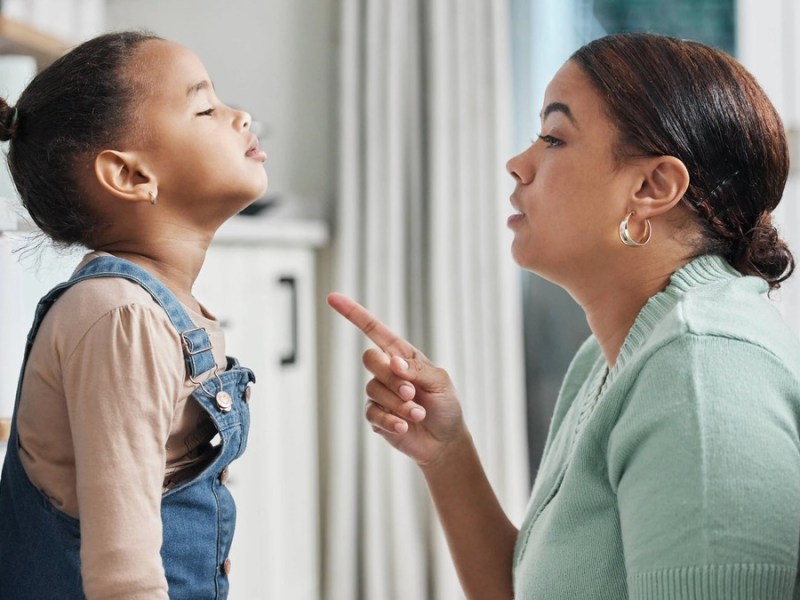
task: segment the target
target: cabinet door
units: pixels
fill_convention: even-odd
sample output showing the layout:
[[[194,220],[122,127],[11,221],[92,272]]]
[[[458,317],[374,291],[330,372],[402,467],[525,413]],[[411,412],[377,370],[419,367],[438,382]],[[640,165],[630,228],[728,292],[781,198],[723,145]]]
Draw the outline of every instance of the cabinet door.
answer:
[[[286,598],[309,600],[319,599],[319,505],[313,285],[313,250],[256,246],[217,245],[210,248],[206,263],[194,289],[196,298],[221,320],[226,334],[226,352],[254,370],[257,378],[250,398],[251,426],[247,452],[230,467],[229,485],[237,504],[237,526],[231,553],[230,600]]]

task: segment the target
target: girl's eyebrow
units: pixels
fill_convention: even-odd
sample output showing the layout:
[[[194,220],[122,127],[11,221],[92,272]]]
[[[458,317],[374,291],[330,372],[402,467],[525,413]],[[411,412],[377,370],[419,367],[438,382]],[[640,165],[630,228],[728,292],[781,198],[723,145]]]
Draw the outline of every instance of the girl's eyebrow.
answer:
[[[547,105],[540,114],[540,118],[543,120],[547,118],[551,114],[555,112],[560,112],[564,114],[576,128],[579,128],[578,124],[568,105],[562,102],[554,102]]]
[[[187,96],[192,96],[197,95],[200,91],[208,89],[214,89],[213,83],[207,80],[203,80],[190,86],[187,90]]]

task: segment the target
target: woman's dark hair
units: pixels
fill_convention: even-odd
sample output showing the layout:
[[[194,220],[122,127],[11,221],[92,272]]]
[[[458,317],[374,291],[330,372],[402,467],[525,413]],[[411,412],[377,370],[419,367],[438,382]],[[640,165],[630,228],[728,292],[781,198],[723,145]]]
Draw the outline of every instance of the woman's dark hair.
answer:
[[[114,145],[131,125],[135,91],[131,78],[123,76],[123,69],[131,59],[137,46],[145,41],[160,38],[144,32],[117,32],[99,36],[80,45],[58,59],[34,78],[22,93],[15,107],[10,107],[4,99],[0,99],[0,141],[10,140],[8,158],[10,171],[23,205],[39,228],[57,244],[67,246],[78,244],[91,248],[94,235],[101,226],[98,216],[91,211],[78,180],[79,170],[90,166],[97,152]]]
[[[773,225],[771,214],[782,197],[789,170],[788,146],[782,122],[776,110],[751,74],[724,52],[699,43],[651,34],[634,33],[609,36],[591,42],[574,53],[571,59],[581,67],[604,101],[607,112],[619,131],[616,153],[620,161],[635,156],[675,156],[684,163],[690,176],[690,183],[683,201],[697,216],[704,235],[695,254],[719,254],[743,274],[760,276],[774,289],[792,274],[795,264],[793,256]]]

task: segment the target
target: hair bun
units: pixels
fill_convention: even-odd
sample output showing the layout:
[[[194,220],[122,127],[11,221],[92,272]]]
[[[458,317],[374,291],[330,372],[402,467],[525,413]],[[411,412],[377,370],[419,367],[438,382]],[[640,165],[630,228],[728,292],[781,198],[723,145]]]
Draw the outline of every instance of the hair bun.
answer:
[[[778,288],[781,282],[787,279],[792,273],[795,267],[794,258],[786,243],[781,239],[777,230],[772,223],[770,214],[765,213],[753,229],[747,234],[747,241],[740,258],[738,268],[741,273],[755,275],[761,277],[767,281],[772,289]]]
[[[8,105],[5,99],[0,98],[0,141],[7,141],[13,138],[16,129],[17,109]]]

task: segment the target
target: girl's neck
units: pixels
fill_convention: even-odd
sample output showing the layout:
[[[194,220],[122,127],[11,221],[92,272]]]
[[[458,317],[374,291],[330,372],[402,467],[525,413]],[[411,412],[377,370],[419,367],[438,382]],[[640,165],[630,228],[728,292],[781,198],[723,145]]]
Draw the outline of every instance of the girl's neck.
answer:
[[[97,251],[102,251],[130,261],[144,268],[162,282],[178,299],[182,303],[193,310],[201,312],[201,307],[192,294],[192,288],[203,264],[207,247],[200,245],[179,244],[173,241],[155,245],[151,245],[141,248],[126,244],[116,244],[97,247]]]

